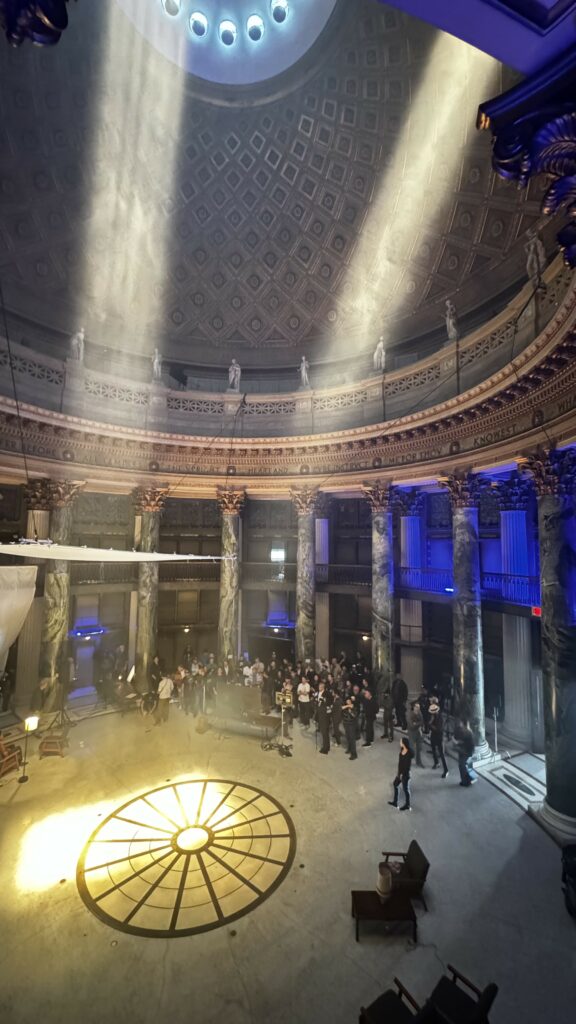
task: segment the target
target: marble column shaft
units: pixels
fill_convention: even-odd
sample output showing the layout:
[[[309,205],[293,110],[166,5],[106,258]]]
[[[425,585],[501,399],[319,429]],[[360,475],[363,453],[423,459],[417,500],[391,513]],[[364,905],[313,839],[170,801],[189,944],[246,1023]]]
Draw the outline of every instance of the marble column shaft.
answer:
[[[159,573],[159,564],[152,562],[140,562],[138,576],[137,624],[135,650],[135,683],[137,691],[144,694],[149,689],[150,675],[150,667],[157,648],[158,583]],[[141,510],[140,551],[145,552],[153,552],[158,550],[161,509],[145,509]]]
[[[67,655],[70,608],[70,563],[63,560],[48,560],[46,567],[44,586],[44,612],[40,648],[40,659],[39,670],[41,678],[59,673],[61,681],[66,685],[68,681],[65,669],[65,660]],[[80,487],[73,485],[54,483],[53,486],[56,497],[50,517],[50,540],[61,545],[69,544],[72,538],[73,518],[73,501]]]
[[[316,582],[315,577],[316,567],[315,544],[315,516],[313,507],[310,511],[298,510],[296,601],[296,627],[295,632],[297,660],[313,659],[315,655],[315,598]]]
[[[387,506],[377,507],[372,505],[372,658],[373,670],[379,677],[379,687],[380,693],[390,688],[393,676],[393,557],[392,534],[392,515]]]
[[[576,554],[576,522],[574,496],[558,494],[541,494],[538,498],[538,519],[540,547],[542,664],[544,695],[545,739],[547,774],[547,805],[559,814],[576,820],[576,627],[574,621],[574,602]]]
[[[453,568],[454,576],[453,631],[454,671],[457,701],[461,713],[468,719],[474,738],[477,757],[489,752],[485,736],[483,652],[480,578],[480,552],[478,528],[478,511],[476,507],[457,505],[453,509]]]
[[[222,511],[221,555],[224,559],[221,563],[218,635],[218,648],[220,660],[225,660],[230,656],[237,658],[239,649],[240,538],[240,511]]]

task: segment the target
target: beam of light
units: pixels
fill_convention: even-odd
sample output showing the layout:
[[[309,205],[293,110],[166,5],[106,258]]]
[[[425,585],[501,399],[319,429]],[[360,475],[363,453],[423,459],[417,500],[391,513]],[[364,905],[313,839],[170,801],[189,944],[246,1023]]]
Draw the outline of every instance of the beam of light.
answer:
[[[94,107],[95,111],[92,140],[90,207],[86,225],[85,256],[80,301],[89,339],[114,346],[129,338],[147,351],[153,350],[154,336],[164,315],[170,227],[169,209],[174,186],[185,73],[159,56],[114,0],[98,0],[106,5],[102,66]],[[152,5],[147,5],[152,18]]]
[[[63,880],[71,881],[75,878],[77,861],[88,838],[99,820],[109,813],[110,807],[100,804],[68,809],[60,813],[55,813],[30,826],[23,836],[16,866],[16,887],[21,892],[42,892],[58,884]]]
[[[392,335],[391,323],[415,307],[420,297],[408,269],[418,240],[434,233],[443,222],[458,186],[458,177],[464,154],[474,135],[477,108],[483,97],[493,94],[501,66],[493,58],[446,34],[440,33],[436,38],[414,96],[405,113],[397,142],[372,203],[360,240],[352,258],[338,304],[338,322],[333,332],[335,352],[345,350],[355,335],[360,346],[369,340],[373,348],[380,334],[388,344]]]

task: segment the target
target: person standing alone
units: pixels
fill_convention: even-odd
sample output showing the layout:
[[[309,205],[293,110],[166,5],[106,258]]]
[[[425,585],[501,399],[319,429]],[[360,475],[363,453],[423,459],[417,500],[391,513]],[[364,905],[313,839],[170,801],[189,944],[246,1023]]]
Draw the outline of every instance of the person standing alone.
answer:
[[[389,805],[398,808],[399,787],[402,785],[405,800],[404,805],[399,808],[402,811],[411,810],[410,775],[411,765],[413,757],[413,753],[409,743],[403,736],[400,741],[400,752],[398,762],[397,773],[393,781],[394,797],[392,801],[389,801]]]
[[[348,748],[349,759],[353,760],[357,759],[356,742],[356,731],[358,712],[354,695],[350,693],[345,699],[342,710],[342,714],[345,732]]]
[[[158,685],[158,703],[156,713],[156,720],[155,725],[159,725],[168,721],[169,709],[170,700],[174,689],[174,684],[172,679],[168,674],[163,674]]]
[[[443,769],[442,778],[445,779],[449,773],[445,757],[443,742],[443,733],[444,725],[443,718],[438,703],[432,702],[429,706],[429,731],[433,761],[433,768],[437,768],[441,761]]]
[[[419,702],[413,701],[409,710],[407,718],[407,725],[408,739],[416,756],[416,766],[424,768],[422,760],[422,736],[423,718]]]

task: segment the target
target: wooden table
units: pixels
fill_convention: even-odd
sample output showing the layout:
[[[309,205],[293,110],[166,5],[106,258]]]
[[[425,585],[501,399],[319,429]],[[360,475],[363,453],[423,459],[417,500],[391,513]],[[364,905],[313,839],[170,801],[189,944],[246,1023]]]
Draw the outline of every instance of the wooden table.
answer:
[[[413,940],[417,943],[417,921],[415,912],[409,897],[400,891],[394,893],[383,903],[375,890],[353,890],[351,894],[352,900],[352,914],[356,922],[356,941],[359,941],[359,924],[361,920],[372,921],[397,922],[410,922],[412,926]]]

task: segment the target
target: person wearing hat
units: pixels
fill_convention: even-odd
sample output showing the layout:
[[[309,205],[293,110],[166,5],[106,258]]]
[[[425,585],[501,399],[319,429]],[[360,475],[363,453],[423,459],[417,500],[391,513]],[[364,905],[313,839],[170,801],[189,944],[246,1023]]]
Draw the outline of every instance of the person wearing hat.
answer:
[[[432,768],[437,768],[441,761],[443,769],[442,778],[445,779],[449,773],[445,757],[443,743],[443,730],[444,726],[443,719],[438,703],[432,701],[429,706],[429,712],[430,720],[429,729],[431,745],[431,750],[434,762]]]
[[[407,739],[402,737],[400,741],[400,751],[398,763],[397,773],[393,781],[394,797],[392,801],[389,801],[389,805],[398,808],[398,802],[399,788],[401,783],[403,789],[405,801],[403,806],[399,808],[402,811],[411,810],[411,800],[409,780],[410,780],[410,772],[413,755],[412,749]]]

